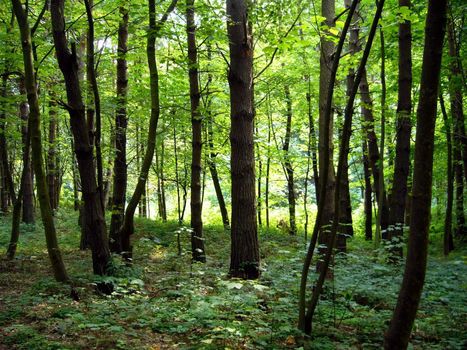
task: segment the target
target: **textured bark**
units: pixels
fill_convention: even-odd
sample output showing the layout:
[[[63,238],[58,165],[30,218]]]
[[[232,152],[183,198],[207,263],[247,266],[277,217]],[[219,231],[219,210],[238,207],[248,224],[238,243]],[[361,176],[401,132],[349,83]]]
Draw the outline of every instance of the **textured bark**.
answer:
[[[128,80],[126,56],[128,48],[128,9],[121,5],[120,10],[121,19],[119,24],[118,35],[117,80],[116,84],[117,106],[115,121],[115,153],[112,202],[112,211],[109,235],[110,241],[109,245],[112,252],[121,253],[122,249],[119,231],[123,221],[123,217],[125,206],[127,183],[127,174],[126,145],[127,139],[126,135],[127,123],[127,108]]]
[[[325,255],[330,229],[334,215],[334,195],[336,188],[334,163],[333,159],[334,147],[334,143],[331,136],[326,141],[325,134],[333,135],[333,127],[334,123],[332,110],[329,116],[326,112],[327,94],[330,82],[332,62],[335,51],[335,46],[333,41],[327,39],[324,33],[321,39],[319,91],[319,172],[320,176],[319,183],[320,187],[325,185],[326,197],[323,210],[318,241],[320,255]],[[321,7],[321,14],[325,19],[324,23],[330,27],[334,27],[335,7],[335,0],[323,0]],[[318,258],[317,267],[317,271],[320,271],[322,264],[322,260]],[[327,174],[327,180],[324,182],[324,174]],[[320,195],[320,202],[322,196]]]
[[[14,11],[20,28],[25,76],[25,83],[30,110],[28,126],[31,134],[32,156],[34,171],[36,175],[36,179],[39,203],[40,203],[42,221],[44,228],[48,252],[55,278],[58,281],[64,282],[69,280],[61,255],[58,245],[54,223],[48,195],[45,175],[43,167],[41,135],[40,126],[40,113],[34,68],[30,30],[25,11],[24,11],[20,0],[12,0]]]
[[[296,222],[296,200],[295,195],[294,172],[289,151],[292,128],[292,102],[290,94],[290,89],[287,85],[285,88],[285,99],[287,107],[286,116],[287,114],[286,131],[282,151],[283,149],[284,154],[284,165],[286,173],[287,187],[288,204],[289,212],[289,221],[290,229],[289,233],[292,235],[296,235],[297,231]]]
[[[147,144],[136,187],[126,209],[122,226],[119,234],[121,238],[122,248],[126,257],[131,258],[132,252],[132,247],[130,241],[130,237],[134,232],[134,214],[142,195],[145,191],[147,178],[154,154],[156,143],[156,136],[157,128],[160,112],[159,89],[159,78],[156,60],[156,39],[161,28],[175,7],[177,0],[173,0],[159,22],[156,25],[155,0],[149,0],[149,34],[147,38],[147,56],[150,75],[151,111],[147,139]]]
[[[425,43],[423,57],[419,104],[417,112],[417,120],[412,197],[412,211],[407,256],[403,280],[395,310],[388,330],[385,335],[384,348],[398,350],[407,348],[410,335],[420,300],[425,278],[426,269],[431,208],[434,135],[436,112],[440,75],[443,42],[445,30],[447,0],[430,0],[428,4],[428,10],[425,28]]]
[[[22,200],[22,219],[21,221],[27,224],[34,224],[35,220],[34,209],[34,190],[33,179],[32,164],[28,155],[26,158],[26,153],[29,153],[27,142],[28,134],[28,126],[29,106],[27,101],[21,101],[19,108],[19,113],[21,120],[22,147],[23,157],[23,167],[25,167],[25,176],[23,185],[22,198],[20,199],[18,194],[17,200]],[[22,95],[26,95],[24,77],[21,77],[19,83],[19,90]]]
[[[74,44],[70,53],[65,33],[64,0],[52,0],[51,5],[52,28],[56,54],[60,68],[64,76],[68,102],[66,106],[70,116],[70,122],[74,140],[74,149],[78,163],[84,204],[84,227],[85,235],[91,245],[94,273],[101,275],[106,273],[110,260],[110,254],[106,232],[106,225],[99,190],[96,183],[95,164],[93,157],[93,147],[89,137],[89,130],[86,123],[85,110],[81,93],[76,52]]]
[[[411,30],[411,24],[410,20],[405,20],[399,24],[399,43],[398,47],[399,51],[398,100],[396,130],[396,144],[394,170],[390,200],[390,207],[388,239],[392,240],[395,237],[401,237],[403,233],[405,209],[406,209],[407,185],[410,163],[410,146],[411,124],[412,100],[411,96],[412,82],[412,72],[411,43],[412,39]],[[399,0],[399,7],[406,7],[411,8],[411,0]],[[398,249],[393,252],[402,257],[402,249]]]
[[[260,274],[260,262],[256,215],[254,142],[253,137],[254,121],[252,87],[253,52],[252,39],[248,29],[248,17],[247,0],[227,0],[227,13],[228,17],[227,28],[229,40],[230,62],[228,77],[230,92],[230,103],[231,125],[230,133],[231,151],[232,201],[232,216],[230,276],[248,279],[257,279]]]
[[[443,117],[443,120],[446,132],[447,163],[447,193],[446,206],[444,227],[443,246],[443,252],[445,256],[448,256],[450,252],[454,249],[453,237],[452,232],[452,222],[454,190],[454,181],[452,181],[453,175],[452,152],[452,143],[451,124],[446,111],[445,106],[444,99],[440,91],[439,98],[440,106]]]
[[[193,261],[206,262],[203,234],[202,209],[201,191],[202,149],[202,117],[199,109],[200,105],[200,93],[198,81],[199,80],[198,67],[198,55],[197,50],[194,0],[186,0],[186,7],[188,58],[188,68],[191,110],[192,138],[191,182],[191,194],[190,198],[191,218],[191,239],[192,257]]]

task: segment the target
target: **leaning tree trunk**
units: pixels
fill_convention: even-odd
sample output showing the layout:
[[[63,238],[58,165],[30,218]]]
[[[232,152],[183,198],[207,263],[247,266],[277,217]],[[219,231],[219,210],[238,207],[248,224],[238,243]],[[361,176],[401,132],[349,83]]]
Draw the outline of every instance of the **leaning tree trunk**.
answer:
[[[36,176],[37,189],[48,252],[55,278],[58,281],[64,282],[69,280],[61,255],[58,245],[55,227],[49,200],[43,165],[41,136],[40,125],[40,113],[34,69],[31,35],[26,13],[23,8],[20,0],[12,0],[13,8],[20,28],[25,76],[25,84],[30,110],[28,126],[31,134],[32,156],[33,165]]]
[[[410,335],[420,300],[425,278],[428,246],[428,236],[430,223],[431,207],[434,135],[443,43],[445,31],[447,0],[429,0],[428,11],[425,28],[425,44],[423,58],[419,103],[417,114],[417,123],[412,194],[412,208],[407,256],[404,275],[396,307],[388,330],[385,335],[384,348],[398,350],[407,348]]]
[[[123,221],[123,217],[125,206],[127,183],[126,137],[127,121],[127,111],[126,107],[127,103],[128,85],[127,63],[126,56],[128,49],[127,40],[128,42],[128,9],[121,5],[120,10],[121,18],[118,31],[118,38],[117,79],[116,87],[117,101],[117,107],[115,119],[115,154],[112,201],[112,211],[109,235],[110,241],[109,245],[112,252],[121,253],[122,249],[121,239],[118,233]]]
[[[255,167],[253,134],[254,130],[253,120],[254,115],[253,110],[252,82],[253,56],[252,38],[247,28],[249,27],[247,20],[248,16],[247,1],[243,0],[227,0],[227,12],[228,18],[227,25],[230,53],[230,62],[228,76],[230,91],[230,104],[231,124],[230,135],[231,149],[232,211],[230,276],[248,279],[257,279],[260,274],[260,261],[257,231],[255,187]]]
[[[187,0],[186,5],[188,60],[189,87],[190,91],[191,111],[192,137],[191,185],[190,208],[191,206],[191,238],[192,258],[194,261],[205,262],[206,259],[203,236],[202,208],[201,191],[202,149],[202,117],[200,111],[200,96],[198,66],[198,57],[196,41],[196,30],[195,17],[194,0]]]
[[[122,249],[125,253],[125,257],[131,258],[132,252],[132,247],[130,243],[130,238],[134,231],[134,215],[137,207],[142,195],[145,191],[146,183],[154,154],[156,143],[157,128],[160,112],[159,89],[159,78],[156,60],[156,39],[160,30],[175,7],[177,0],[173,0],[159,22],[156,24],[155,0],[149,0],[148,4],[149,8],[149,33],[147,37],[147,54],[150,78],[151,111],[147,139],[147,146],[135,189],[126,209],[122,226],[119,233],[122,244]]]
[[[65,32],[64,7],[64,0],[51,0],[51,11],[53,35],[57,59],[65,80],[68,102],[66,106],[70,116],[70,122],[74,140],[74,149],[78,163],[78,168],[81,180],[81,186],[84,204],[84,227],[85,235],[89,242],[92,250],[93,268],[94,273],[101,275],[106,273],[111,258],[106,233],[106,225],[101,201],[100,192],[97,186],[93,148],[89,135],[89,130],[86,123],[85,110],[81,93],[75,45],[73,43],[71,53],[69,50]]]
[[[283,149],[284,154],[284,165],[286,173],[289,215],[289,219],[290,229],[289,233],[292,235],[296,235],[297,231],[296,222],[296,204],[294,178],[294,170],[292,166],[290,154],[289,150],[290,146],[291,133],[292,119],[292,102],[290,94],[290,88],[286,84],[285,89],[285,97],[287,108],[286,116],[287,114],[286,131],[282,151]]]
[[[411,20],[405,20],[399,23],[399,53],[398,98],[396,132],[396,152],[394,167],[394,174],[392,184],[392,190],[390,204],[388,239],[392,240],[395,238],[400,239],[403,233],[404,222],[404,218],[406,207],[406,200],[408,191],[407,182],[409,173],[410,161],[411,111],[412,113],[412,100],[411,96],[412,80],[412,64],[411,51],[412,49]],[[411,7],[411,0],[399,0],[399,7]],[[392,252],[402,257],[402,249],[397,249]]]

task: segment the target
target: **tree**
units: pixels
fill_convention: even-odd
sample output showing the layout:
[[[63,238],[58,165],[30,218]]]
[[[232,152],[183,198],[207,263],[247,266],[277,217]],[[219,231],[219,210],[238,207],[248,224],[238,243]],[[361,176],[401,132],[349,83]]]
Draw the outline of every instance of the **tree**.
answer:
[[[109,246],[112,252],[122,253],[122,246],[119,231],[122,224],[125,206],[127,183],[127,161],[126,146],[127,138],[126,134],[127,124],[127,100],[128,88],[127,63],[126,56],[128,49],[128,23],[129,19],[127,7],[121,6],[119,10],[121,15],[121,20],[119,24],[118,35],[117,81],[116,93],[117,95],[117,108],[115,118],[115,154],[114,169],[111,222],[109,234],[110,240]]]
[[[202,117],[200,111],[200,98],[198,66],[198,57],[195,31],[196,33],[194,0],[186,0],[186,7],[187,33],[188,57],[188,67],[190,91],[191,111],[192,137],[191,187],[191,194],[190,198],[191,214],[191,227],[192,231],[191,235],[192,257],[194,261],[205,262],[206,260],[203,236],[202,208],[201,193],[201,174],[202,166],[201,162],[202,152]]]
[[[57,241],[55,226],[53,219],[43,166],[40,124],[40,112],[34,68],[34,64],[32,48],[31,32],[29,26],[26,12],[23,8],[20,0],[12,0],[13,9],[19,25],[22,46],[25,80],[25,86],[28,98],[28,102],[30,109],[28,127],[31,135],[32,159],[36,180],[42,220],[44,227],[45,234],[48,252],[54,274],[57,281],[64,282],[69,280],[60,252]]]
[[[419,103],[417,111],[417,123],[412,194],[412,208],[407,256],[404,275],[396,306],[392,318],[391,323],[385,335],[384,344],[384,349],[406,349],[420,300],[425,278],[426,269],[431,205],[434,140],[434,134],[443,44],[446,22],[447,0],[429,0],[425,29],[425,43],[424,48]]]
[[[260,267],[259,246],[257,234],[255,186],[255,167],[253,133],[254,129],[253,99],[252,90],[253,78],[252,74],[253,54],[252,38],[249,32],[247,0],[227,0],[227,29],[229,41],[230,57],[228,76],[230,91],[230,105],[231,125],[230,132],[231,154],[232,200],[231,229],[231,249],[230,276],[248,279],[257,279],[260,274]]]
[[[402,19],[399,24],[399,56],[398,65],[399,69],[398,84],[398,100],[396,130],[396,152],[390,204],[388,239],[400,238],[403,232],[407,193],[407,181],[409,173],[410,163],[410,147],[411,125],[412,103],[411,93],[412,83],[412,45],[411,22],[409,19]],[[399,8],[411,8],[411,0],[399,0]],[[402,257],[402,249],[400,248],[392,251]]]
[[[100,193],[96,180],[95,164],[93,153],[93,145],[89,137],[90,132],[86,123],[85,110],[81,93],[75,44],[72,44],[70,53],[65,32],[64,5],[64,0],[52,0],[51,5],[52,28],[56,54],[60,69],[65,79],[67,98],[68,102],[65,106],[70,116],[70,123],[74,140],[74,151],[77,159],[84,204],[84,228],[85,236],[91,245],[94,273],[101,275],[106,273],[110,262],[110,254],[106,232],[106,226]]]

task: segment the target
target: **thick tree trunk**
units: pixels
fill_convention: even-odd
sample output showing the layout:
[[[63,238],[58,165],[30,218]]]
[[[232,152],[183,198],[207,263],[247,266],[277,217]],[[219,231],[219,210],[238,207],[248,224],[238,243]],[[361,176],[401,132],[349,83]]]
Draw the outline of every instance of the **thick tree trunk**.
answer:
[[[117,108],[115,118],[115,153],[112,202],[112,211],[109,236],[110,240],[109,246],[112,252],[121,253],[122,249],[121,239],[119,235],[119,231],[122,224],[125,206],[127,183],[126,137],[127,122],[127,110],[128,80],[126,56],[128,49],[128,9],[124,6],[120,6],[120,10],[121,19],[119,24],[118,35],[117,80],[116,84]]]
[[[410,147],[411,125],[412,101],[411,95],[412,83],[412,61],[411,54],[412,46],[411,23],[409,19],[399,23],[399,51],[398,100],[396,130],[396,152],[394,167],[394,174],[392,184],[392,190],[390,200],[390,207],[388,239],[392,240],[396,237],[399,238],[403,235],[404,218],[406,207],[406,200],[408,191],[407,182],[409,173],[410,161]],[[406,7],[411,8],[411,0],[399,0],[399,7]],[[402,249],[393,250],[397,255],[402,256]]]
[[[412,211],[407,256],[404,275],[396,307],[388,330],[385,335],[384,348],[398,350],[407,348],[410,335],[420,300],[425,278],[428,246],[428,236],[430,223],[431,207],[434,135],[442,53],[443,42],[445,31],[447,0],[430,0],[428,4],[428,11],[425,28],[425,44],[423,58],[419,104],[417,112],[417,123],[412,196]]]
[[[228,76],[230,92],[231,132],[230,130],[231,153],[232,198],[232,217],[230,276],[248,279],[257,279],[260,274],[260,265],[259,246],[257,232],[255,186],[255,167],[253,133],[254,121],[252,87],[253,52],[252,39],[248,29],[248,17],[247,0],[227,0],[227,11],[228,19],[227,24],[230,53],[230,63]]]
[[[32,164],[28,155],[26,158],[26,153],[29,153],[27,142],[28,136],[28,126],[29,106],[26,100],[20,103],[19,110],[22,125],[21,130],[22,135],[23,161],[23,166],[26,172],[23,185],[22,198],[18,196],[17,200],[22,200],[22,222],[29,224],[34,224],[35,220],[34,209],[34,190],[33,179]],[[24,77],[21,77],[19,83],[19,90],[22,95],[26,95]]]
[[[198,67],[198,55],[197,50],[194,0],[186,0],[186,7],[188,58],[188,68],[191,108],[192,140],[191,180],[191,194],[190,198],[191,218],[191,237],[192,259],[199,262],[206,262],[203,234],[202,210],[201,189],[202,151],[202,117],[200,111],[200,93],[198,81],[199,80]]]
[[[58,245],[54,223],[48,195],[47,188],[42,159],[42,150],[40,124],[40,114],[33,60],[31,36],[26,14],[23,8],[20,0],[12,0],[14,11],[17,18],[20,30],[23,53],[23,58],[25,74],[25,82],[30,110],[28,126],[31,134],[32,154],[33,165],[36,176],[38,195],[41,211],[42,220],[44,227],[48,252],[55,278],[58,281],[64,282],[69,280],[61,255]]]
[[[285,86],[285,97],[287,108],[286,116],[287,114],[286,131],[282,151],[283,149],[284,154],[284,166],[286,171],[287,189],[288,199],[290,234],[295,236],[297,232],[296,221],[296,202],[295,193],[294,174],[294,170],[292,166],[290,154],[289,152],[291,135],[292,129],[292,102],[290,94],[290,88],[287,86]]]
[[[78,72],[78,65],[76,55],[76,48],[72,44],[72,52],[69,51],[65,33],[64,0],[52,0],[51,7],[53,34],[57,59],[65,80],[68,102],[66,106],[70,115],[70,122],[74,140],[74,145],[81,181],[84,205],[84,228],[86,237],[90,242],[93,260],[93,269],[95,274],[105,274],[110,262],[110,254],[106,232],[106,225],[99,190],[96,183],[95,164],[93,157],[93,147],[89,137],[89,130],[86,123],[85,110],[81,93]]]

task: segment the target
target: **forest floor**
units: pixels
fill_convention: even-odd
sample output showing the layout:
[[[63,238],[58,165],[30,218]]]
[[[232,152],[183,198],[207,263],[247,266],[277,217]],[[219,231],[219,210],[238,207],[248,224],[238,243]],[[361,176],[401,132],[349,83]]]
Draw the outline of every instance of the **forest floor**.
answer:
[[[129,268],[117,262],[113,277],[98,278],[92,275],[89,251],[78,251],[79,234],[76,215],[62,211],[57,214],[57,227],[64,260],[80,297],[79,302],[70,298],[70,287],[55,282],[51,274],[41,226],[31,227],[23,226],[17,257],[14,261],[0,260],[0,349],[302,349],[296,340],[297,296],[304,251],[304,237],[290,237],[275,230],[260,233],[263,276],[256,282],[227,279],[229,248],[229,235],[219,226],[205,226],[207,261],[206,265],[190,264],[189,243],[189,230],[178,227],[176,223],[160,223],[144,219],[137,219],[133,267]],[[328,284],[318,307],[311,341],[304,347],[315,349],[379,349],[394,307],[404,266],[385,264],[384,254],[374,255],[371,244],[357,237],[349,241],[349,253],[335,259],[334,280]],[[436,241],[432,245],[425,288],[411,340],[411,349],[467,349],[467,268],[465,251],[458,252],[445,259],[441,256]],[[9,218],[0,218],[0,249],[6,250],[9,234]],[[109,296],[95,292],[95,284],[103,280],[110,281],[115,285],[115,292]],[[177,234],[181,238],[182,256],[178,255]]]

